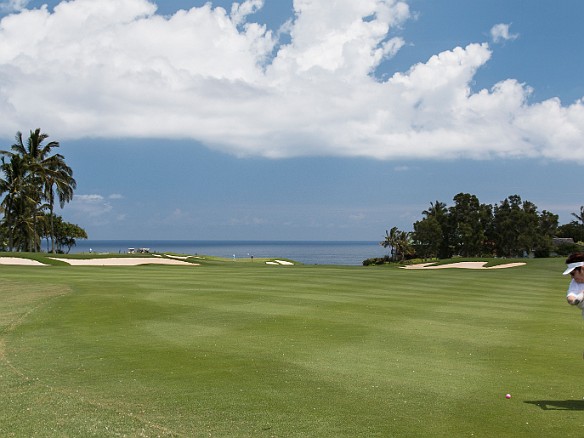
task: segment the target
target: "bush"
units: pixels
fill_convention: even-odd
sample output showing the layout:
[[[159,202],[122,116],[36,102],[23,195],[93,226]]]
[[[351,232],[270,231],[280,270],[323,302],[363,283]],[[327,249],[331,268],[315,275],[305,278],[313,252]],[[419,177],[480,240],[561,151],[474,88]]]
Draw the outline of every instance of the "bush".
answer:
[[[567,256],[572,253],[574,252],[578,252],[583,250],[583,246],[579,244],[573,243],[575,244],[564,244],[558,245],[555,249],[555,251],[558,255],[563,256]]]
[[[375,265],[379,265],[387,263],[390,263],[391,259],[389,255],[386,255],[386,256],[378,258],[371,258],[367,259],[362,262],[363,266]]]

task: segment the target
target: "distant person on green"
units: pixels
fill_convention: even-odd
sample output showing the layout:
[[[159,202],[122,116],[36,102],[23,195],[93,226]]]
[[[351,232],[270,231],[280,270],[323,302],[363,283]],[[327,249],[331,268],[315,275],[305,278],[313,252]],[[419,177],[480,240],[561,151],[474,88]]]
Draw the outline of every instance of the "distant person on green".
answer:
[[[568,288],[567,295],[568,304],[577,306],[583,310],[583,318],[584,316],[584,273],[583,269],[584,265],[584,253],[580,252],[576,252],[571,254],[566,260],[567,267],[563,274],[564,275],[571,275],[571,281]]]

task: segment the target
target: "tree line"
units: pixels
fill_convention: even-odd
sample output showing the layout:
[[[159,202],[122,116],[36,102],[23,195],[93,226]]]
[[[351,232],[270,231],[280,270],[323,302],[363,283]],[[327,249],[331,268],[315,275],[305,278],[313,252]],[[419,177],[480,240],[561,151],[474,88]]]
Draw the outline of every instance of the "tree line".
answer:
[[[413,231],[407,232],[394,227],[386,233],[381,245],[391,250],[391,260],[403,260],[407,258],[450,258],[454,256],[471,257],[489,256],[502,257],[523,257],[527,256],[548,257],[555,248],[554,237],[572,238],[576,242],[584,241],[584,206],[579,215],[572,213],[577,220],[559,227],[557,215],[545,210],[539,212],[537,206],[529,201],[523,201],[519,195],[511,195],[496,205],[482,204],[474,194],[460,193],[453,197],[454,204],[450,206],[440,201],[430,202],[430,207],[422,212],[423,218],[413,224]]]
[[[87,232],[77,225],[64,222],[61,217],[55,214],[55,202],[62,208],[73,199],[76,182],[73,176],[73,170],[66,164],[64,156],[53,151],[61,145],[56,141],[45,142],[49,136],[38,129],[31,132],[25,140],[21,132],[16,133],[16,141],[8,151],[4,150],[0,151],[0,195],[2,199],[0,203],[0,248],[4,250],[36,252],[40,251],[42,240],[46,239],[48,252],[62,252],[66,246],[69,251],[75,243],[75,238],[87,238]]]

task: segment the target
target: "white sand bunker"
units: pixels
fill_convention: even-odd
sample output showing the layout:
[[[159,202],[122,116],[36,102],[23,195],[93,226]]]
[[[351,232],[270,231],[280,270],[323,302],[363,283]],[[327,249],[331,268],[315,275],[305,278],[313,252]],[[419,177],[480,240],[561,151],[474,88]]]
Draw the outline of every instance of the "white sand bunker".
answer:
[[[37,266],[46,266],[46,265],[38,261],[29,259],[13,257],[0,257],[0,265],[14,265]]]
[[[133,266],[149,264],[166,265],[196,266],[198,265],[179,260],[162,258],[121,258],[105,258],[83,259],[52,258],[74,266]]]
[[[164,256],[171,259],[181,260],[184,261],[192,257],[190,256],[177,256],[169,254],[165,254]],[[153,256],[161,257],[160,255],[156,255],[156,254]]]
[[[280,260],[276,260],[272,261],[267,261],[266,264],[271,265],[276,265],[291,266],[295,264],[293,263],[288,261]]]
[[[470,269],[484,269],[488,270],[493,269],[500,269],[516,267],[525,265],[527,263],[520,262],[497,265],[490,267],[484,267],[489,262],[459,262],[457,263],[448,264],[440,265],[436,265],[433,263],[426,263],[410,265],[402,267],[400,268],[407,269],[445,269],[449,268]]]

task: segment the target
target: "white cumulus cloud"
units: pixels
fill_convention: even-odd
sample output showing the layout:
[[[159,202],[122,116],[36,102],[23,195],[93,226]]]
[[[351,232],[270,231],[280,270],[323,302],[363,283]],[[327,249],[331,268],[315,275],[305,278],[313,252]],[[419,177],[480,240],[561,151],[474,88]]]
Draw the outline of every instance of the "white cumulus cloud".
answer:
[[[248,0],[234,4],[229,11],[209,4],[165,16],[156,13],[156,5],[147,0],[72,0],[58,4],[52,11],[45,7],[7,16],[0,23],[0,135],[7,137],[40,126],[54,138],[113,137],[194,139],[212,148],[236,155],[280,158],[300,156],[360,156],[378,159],[470,157],[480,159],[506,156],[549,157],[555,159],[584,159],[584,106],[582,100],[565,107],[556,99],[529,104],[530,87],[510,78],[478,92],[471,91],[475,73],[489,61],[493,50],[484,42],[450,49],[381,81],[373,75],[380,63],[392,58],[406,42],[390,32],[405,25],[412,15],[405,0],[294,0],[295,15],[276,35],[264,25],[253,22],[253,13],[263,6],[264,0]],[[512,39],[508,25],[497,25],[492,37],[496,39]],[[281,31],[290,34],[285,44],[277,39]]]
[[[91,218],[97,218],[105,215],[111,212],[113,208],[102,195],[94,194],[88,195],[76,195],[71,202],[69,208],[76,213]]]
[[[517,39],[520,35],[510,33],[510,24],[501,23],[496,25],[491,28],[491,35],[493,42],[498,43],[504,41]]]

